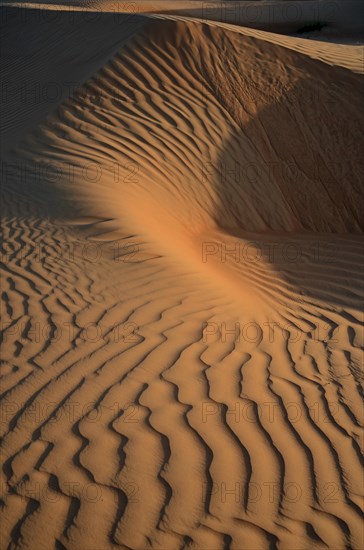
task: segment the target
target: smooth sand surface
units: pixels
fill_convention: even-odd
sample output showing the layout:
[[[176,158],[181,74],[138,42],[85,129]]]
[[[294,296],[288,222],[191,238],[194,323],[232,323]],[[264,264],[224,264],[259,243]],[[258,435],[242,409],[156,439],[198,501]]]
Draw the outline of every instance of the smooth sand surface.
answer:
[[[201,2],[157,2],[119,4],[89,2],[79,5],[5,3],[2,9],[2,166],[1,363],[1,549],[58,550],[160,549],[233,550],[363,549],[364,543],[362,513],[363,475],[362,467],[363,263],[363,49],[357,34],[362,13],[359,2],[289,2],[299,10],[295,21],[284,12],[272,22],[265,10],[285,2],[249,3],[260,9],[259,23],[249,24],[246,13],[233,20],[210,2],[207,12],[201,13]],[[320,8],[319,17],[306,14],[315,5]],[[312,29],[318,21],[327,26]]]

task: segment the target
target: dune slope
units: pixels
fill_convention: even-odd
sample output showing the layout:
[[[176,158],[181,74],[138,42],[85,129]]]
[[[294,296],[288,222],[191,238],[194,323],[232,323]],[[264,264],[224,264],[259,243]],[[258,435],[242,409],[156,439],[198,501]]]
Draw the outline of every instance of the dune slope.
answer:
[[[24,48],[10,31],[23,29],[37,61],[26,70],[40,86],[40,96],[25,103],[21,92],[8,95],[2,166],[2,340],[1,365],[2,413],[2,548],[102,550],[116,547],[136,549],[249,549],[362,548],[362,403],[363,291],[361,90],[362,80],[357,47],[318,43],[220,23],[204,22],[178,17],[129,16],[112,18],[106,13],[93,24],[81,17],[70,26],[67,11],[57,11],[57,32],[52,33],[52,18],[36,22],[29,28],[20,17],[21,8],[13,8],[5,66],[7,83],[22,83]],[[43,99],[51,81],[62,91],[51,101]],[[40,47],[40,24],[47,32],[47,48]]]

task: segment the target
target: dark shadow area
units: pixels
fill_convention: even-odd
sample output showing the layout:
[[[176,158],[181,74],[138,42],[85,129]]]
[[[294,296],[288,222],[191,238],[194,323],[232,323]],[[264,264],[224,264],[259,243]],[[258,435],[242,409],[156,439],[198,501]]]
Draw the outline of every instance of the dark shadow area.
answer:
[[[133,34],[147,22],[148,18],[132,13],[126,14],[122,13],[84,12],[71,10],[22,9],[3,6],[0,11],[1,58],[1,120],[0,139],[2,155],[43,120],[65,100],[73,95],[82,84],[111,58]]]
[[[225,146],[216,166],[209,165],[207,172],[217,190],[220,202],[215,218],[216,224],[229,234],[250,243],[260,251],[252,257],[242,243],[238,253],[240,262],[266,262],[287,281],[307,297],[325,301],[329,304],[361,310],[362,304],[361,272],[364,267],[364,243],[362,237],[364,228],[363,189],[361,183],[364,179],[363,136],[360,129],[363,122],[363,109],[360,102],[364,77],[341,67],[334,67],[300,53],[267,43],[266,62],[255,59],[254,48],[245,46],[239,65],[234,65],[226,52],[221,60],[225,78],[219,78],[219,69],[208,60],[201,59],[201,73],[206,81],[207,93],[216,97],[239,128],[236,134]],[[263,41],[258,55],[265,51]],[[215,67],[212,74],[208,67]]]
[[[317,23],[303,26],[296,30],[296,34],[303,34],[316,31],[319,31],[328,26],[324,23],[319,22]]]
[[[311,231],[342,234],[363,232],[364,209],[362,199],[362,182],[364,177],[363,138],[361,130],[364,114],[361,102],[363,76],[286,48],[259,40],[240,38],[245,44],[238,62],[225,50],[221,53],[218,65],[213,63],[213,52],[201,48],[200,69],[205,85],[204,93],[207,101],[210,96],[214,96],[240,130],[225,147],[217,165],[209,167],[212,179],[218,187],[220,207],[216,214],[218,226],[228,228],[231,222],[233,228],[254,231]],[[243,192],[244,201],[232,201]],[[250,215],[246,208],[246,201],[251,205]]]

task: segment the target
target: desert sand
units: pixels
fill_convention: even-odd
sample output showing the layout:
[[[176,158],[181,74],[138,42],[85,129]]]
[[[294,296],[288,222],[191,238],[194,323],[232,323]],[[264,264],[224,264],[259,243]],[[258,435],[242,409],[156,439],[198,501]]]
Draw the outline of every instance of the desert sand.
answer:
[[[360,36],[364,5],[359,2],[249,2],[222,3],[166,2],[2,3],[1,208],[2,219],[1,288],[1,549],[64,550],[158,549],[249,550],[363,549],[364,545],[362,445],[363,287],[363,48]]]

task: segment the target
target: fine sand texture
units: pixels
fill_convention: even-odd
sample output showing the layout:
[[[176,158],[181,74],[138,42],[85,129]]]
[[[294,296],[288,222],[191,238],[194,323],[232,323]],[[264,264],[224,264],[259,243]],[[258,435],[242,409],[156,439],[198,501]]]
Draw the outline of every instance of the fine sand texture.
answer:
[[[359,36],[364,6],[358,2],[288,2],[250,2],[253,16],[244,2],[233,2],[239,16],[218,2],[162,2],[4,3],[1,9],[1,361],[1,550],[362,550],[364,546],[363,513],[363,249],[363,47]]]

